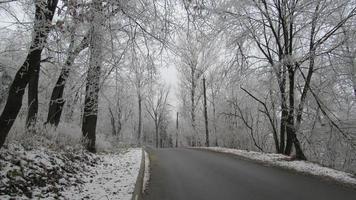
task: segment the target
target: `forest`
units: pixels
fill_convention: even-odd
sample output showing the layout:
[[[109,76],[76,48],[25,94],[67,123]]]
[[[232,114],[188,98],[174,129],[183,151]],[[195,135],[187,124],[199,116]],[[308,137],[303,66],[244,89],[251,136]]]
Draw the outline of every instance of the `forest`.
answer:
[[[7,148],[11,142],[27,146],[46,142],[53,146],[78,145],[93,153],[115,146],[124,147],[138,147],[149,146],[158,148],[179,147],[222,147],[287,155],[297,160],[308,160],[339,170],[356,173],[356,0],[140,0],[0,0],[0,148]]]

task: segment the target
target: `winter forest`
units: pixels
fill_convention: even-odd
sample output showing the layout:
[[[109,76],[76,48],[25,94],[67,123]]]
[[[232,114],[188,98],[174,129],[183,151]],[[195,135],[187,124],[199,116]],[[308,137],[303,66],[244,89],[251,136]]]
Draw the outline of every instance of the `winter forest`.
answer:
[[[0,149],[11,149],[12,144],[20,145],[27,151],[37,146],[61,150],[68,148],[86,150],[93,153],[105,151],[118,147],[123,148],[148,146],[154,148],[199,147],[223,147],[250,151],[283,154],[298,160],[307,160],[335,169],[356,174],[356,0],[136,0],[0,0]]]

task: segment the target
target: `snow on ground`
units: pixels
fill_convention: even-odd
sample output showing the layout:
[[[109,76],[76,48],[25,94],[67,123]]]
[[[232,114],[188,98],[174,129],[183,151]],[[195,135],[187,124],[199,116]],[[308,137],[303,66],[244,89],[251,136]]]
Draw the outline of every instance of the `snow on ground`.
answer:
[[[143,186],[142,191],[143,193],[146,189],[148,185],[150,177],[150,167],[149,169],[150,164],[150,160],[147,152],[146,151],[144,152],[145,156],[145,166],[144,173]]]
[[[103,161],[99,165],[90,167],[89,172],[83,179],[84,185],[72,186],[67,190],[63,194],[66,199],[113,199],[128,200],[132,198],[132,195],[140,167],[142,152],[142,150],[137,148],[138,149],[132,149],[127,152],[123,154],[109,154],[99,155]]]
[[[142,149],[119,149],[113,153],[104,153],[92,154],[82,150],[68,148],[60,150],[52,150],[47,147],[37,147],[25,150],[23,146],[16,144],[10,144],[0,150],[0,199],[121,199],[131,199],[133,193],[141,162]]]
[[[218,147],[199,147],[201,148],[224,153],[228,153],[240,156],[249,159],[265,163],[265,164],[282,167],[284,168],[293,170],[307,174],[318,176],[330,179],[330,180],[334,180],[338,182],[356,187],[356,177],[349,173],[322,166],[318,164],[306,161],[291,160],[291,158],[287,156],[279,154],[269,153],[256,152],[243,150],[233,149]]]

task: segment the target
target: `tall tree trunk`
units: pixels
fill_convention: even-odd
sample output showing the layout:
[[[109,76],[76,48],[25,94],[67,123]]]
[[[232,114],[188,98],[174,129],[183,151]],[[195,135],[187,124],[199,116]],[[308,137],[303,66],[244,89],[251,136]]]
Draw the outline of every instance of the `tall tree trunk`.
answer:
[[[294,93],[295,73],[294,68],[293,70],[291,65],[288,70],[289,76],[289,111],[288,115],[287,134],[287,144],[285,153],[290,156],[292,145],[294,145],[296,152],[296,159],[301,160],[306,160],[306,158],[301,148],[300,142],[299,141],[296,135],[296,129],[294,121]]]
[[[159,126],[156,121],[155,126],[155,132],[156,144],[156,148],[160,147],[159,146],[159,140],[160,142],[159,133]]]
[[[61,70],[60,76],[58,78],[55,86],[53,89],[50,101],[49,106],[48,114],[46,123],[48,123],[57,127],[60,121],[61,116],[63,108],[64,103],[65,105],[65,101],[63,98],[64,89],[68,79],[71,67],[73,65],[74,61],[81,51],[88,47],[88,45],[89,31],[82,40],[80,44],[74,49],[74,41],[75,43],[74,37],[74,35],[69,48],[67,59]]]
[[[286,140],[285,138],[287,121],[288,114],[287,103],[286,93],[285,89],[286,85],[286,81],[285,66],[283,66],[282,72],[281,76],[282,74],[281,80],[282,78],[279,88],[280,86],[281,98],[281,113],[280,132],[280,146],[278,150],[277,148],[277,153],[284,153]]]
[[[177,149],[178,145],[179,131],[179,114],[177,111],[176,116],[176,141],[175,146]]]
[[[206,138],[205,145],[207,147],[209,147],[209,135],[208,118],[207,108],[206,91],[206,81],[204,76],[203,79],[203,87],[204,103],[204,111],[205,127]]]
[[[101,14],[102,9],[101,0],[93,1],[93,8],[92,6],[93,14],[93,21],[91,26],[90,43],[90,61],[88,70],[87,74],[86,85],[85,102],[83,115],[82,132],[84,137],[87,141],[86,146],[87,150],[91,152],[95,152],[96,150],[95,146],[96,136],[96,129],[98,109],[98,98],[100,79],[102,59],[102,41],[103,43],[102,22],[103,22]]]
[[[34,2],[36,3],[35,16],[34,35],[29,52],[24,63],[17,72],[11,85],[10,88],[6,104],[0,117],[0,148],[2,147],[9,132],[20,110],[22,105],[22,101],[25,89],[30,79],[34,73],[36,66],[40,66],[41,55],[43,48],[46,43],[48,34],[50,30],[50,26],[54,15],[58,0],[38,0]]]
[[[139,145],[141,144],[141,140],[142,126],[142,98],[140,93],[138,96],[138,128],[137,137],[137,141]]]
[[[191,81],[192,81],[191,96],[191,123],[193,130],[193,135],[192,146],[196,146],[197,141],[196,130],[195,113],[195,81],[195,72],[192,68]]]
[[[294,122],[294,77],[295,73],[293,68],[292,70],[292,66],[288,66],[288,70],[289,86],[289,102],[288,113],[286,130],[287,134],[287,138],[285,152],[283,152],[287,155],[290,155],[292,150],[293,142]]]
[[[35,68],[33,74],[30,79],[28,85],[28,110],[26,122],[26,127],[29,128],[30,126],[34,126],[37,120],[38,108],[38,89],[39,79],[40,67],[40,63],[37,63],[39,64],[33,67]]]
[[[117,135],[117,131],[115,123],[115,118],[113,113],[110,107],[110,105],[108,109],[110,114],[110,118],[112,129],[112,135],[115,136]]]

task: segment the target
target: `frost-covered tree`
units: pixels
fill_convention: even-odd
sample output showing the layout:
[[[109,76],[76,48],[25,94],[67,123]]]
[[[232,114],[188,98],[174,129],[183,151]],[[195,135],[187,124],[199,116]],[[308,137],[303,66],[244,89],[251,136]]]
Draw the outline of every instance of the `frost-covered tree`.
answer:
[[[146,110],[153,121],[154,122],[155,130],[155,142],[156,148],[162,146],[161,142],[159,141],[162,141],[160,136],[163,134],[160,131],[164,125],[164,122],[167,121],[166,116],[167,118],[168,106],[168,101],[169,89],[164,87],[163,85],[158,85],[152,90],[153,94],[152,94],[148,97],[145,105],[146,109]]]
[[[58,0],[36,0],[35,3],[35,16],[33,32],[33,36],[30,49],[26,59],[23,64],[17,72],[11,85],[9,90],[6,104],[0,117],[0,148],[4,143],[8,133],[12,126],[17,116],[22,105],[22,100],[25,89],[29,82],[31,78],[39,69],[41,58],[41,54],[43,49],[46,44],[48,34],[51,28],[51,23],[57,6]]]

